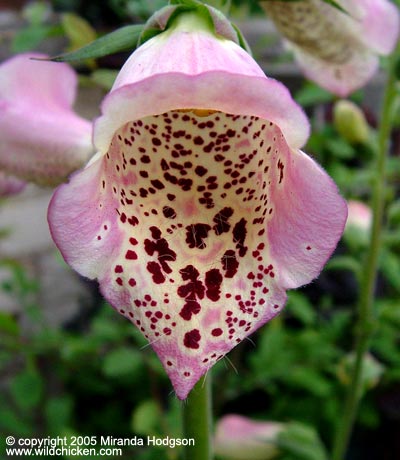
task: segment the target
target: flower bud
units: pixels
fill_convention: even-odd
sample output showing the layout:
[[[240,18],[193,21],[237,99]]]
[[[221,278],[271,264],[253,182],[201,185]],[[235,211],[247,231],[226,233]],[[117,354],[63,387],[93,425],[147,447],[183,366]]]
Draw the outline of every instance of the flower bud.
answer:
[[[350,228],[354,228],[364,233],[368,233],[371,227],[372,223],[372,212],[370,207],[359,201],[354,200],[350,200],[348,203],[348,216],[346,224],[346,231]]]
[[[351,101],[342,99],[337,102],[334,107],[334,126],[340,135],[351,144],[362,143],[366,143],[369,138],[369,126],[361,109]]]

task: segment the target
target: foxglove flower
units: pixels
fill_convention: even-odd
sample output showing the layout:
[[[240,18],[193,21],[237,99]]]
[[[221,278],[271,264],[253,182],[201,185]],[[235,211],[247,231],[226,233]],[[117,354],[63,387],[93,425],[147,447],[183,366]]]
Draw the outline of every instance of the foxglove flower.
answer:
[[[26,183],[12,176],[6,175],[4,172],[0,171],[0,197],[6,197],[12,195],[17,194],[23,190],[26,184]]]
[[[280,452],[275,444],[278,436],[284,428],[284,424],[276,422],[269,422],[255,421],[246,417],[231,414],[223,417],[217,424],[215,438],[215,453],[220,457],[227,460],[271,460],[277,458]]]
[[[184,399],[195,383],[212,365],[246,337],[281,311],[285,303],[287,289],[301,286],[316,277],[340,238],[346,217],[346,206],[332,181],[312,159],[299,150],[307,138],[309,127],[306,117],[282,84],[266,77],[254,60],[235,42],[225,37],[230,26],[218,16],[213,16],[214,29],[194,13],[186,13],[176,18],[166,31],[149,40],[136,50],[124,65],[112,89],[102,104],[102,115],[95,124],[94,139],[98,152],[87,167],[57,189],[50,204],[48,217],[52,234],[66,261],[82,275],[99,280],[101,290],[108,301],[142,331],[163,363],[179,398]],[[168,18],[160,14],[157,23],[165,24]]]
[[[57,185],[66,179],[69,174],[85,164],[93,153],[93,149],[91,141],[92,127],[90,122],[78,116],[72,108],[76,93],[77,77],[73,69],[66,64],[34,61],[30,58],[44,58],[39,54],[20,54],[0,64],[0,171],[26,181],[33,182],[43,185]]]
[[[388,0],[337,0],[338,4],[346,11],[344,12],[322,0],[274,1],[264,0],[261,4],[278,29],[287,40],[299,65],[306,76],[328,90],[340,96],[345,96],[366,84],[377,70],[379,63],[378,55],[388,55],[393,49],[397,40],[399,28],[399,16],[397,8]]]
[[[350,228],[354,228],[361,232],[368,234],[371,229],[373,216],[371,208],[362,202],[355,200],[349,200],[348,205],[348,217],[346,223],[346,229]]]

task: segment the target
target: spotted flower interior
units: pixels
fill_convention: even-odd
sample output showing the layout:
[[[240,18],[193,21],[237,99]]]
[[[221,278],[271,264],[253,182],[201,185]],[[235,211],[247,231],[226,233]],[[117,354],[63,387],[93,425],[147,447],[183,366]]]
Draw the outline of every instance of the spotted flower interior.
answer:
[[[160,358],[180,398],[185,398],[198,379],[218,360],[247,336],[279,312],[285,303],[285,290],[307,282],[315,276],[332,250],[332,240],[337,240],[343,226],[323,237],[318,233],[331,222],[329,203],[337,201],[337,190],[324,172],[307,156],[289,148],[279,128],[274,124],[254,116],[234,115],[209,110],[176,110],[126,123],[116,131],[107,153],[72,179],[71,186],[62,186],[50,208],[50,220],[59,222],[51,229],[67,261],[88,276],[92,271],[99,280],[103,294],[118,311],[132,321],[144,334]],[[321,193],[328,207],[321,210]],[[79,234],[80,245],[78,249],[74,235]],[[325,185],[321,191],[321,179]]]

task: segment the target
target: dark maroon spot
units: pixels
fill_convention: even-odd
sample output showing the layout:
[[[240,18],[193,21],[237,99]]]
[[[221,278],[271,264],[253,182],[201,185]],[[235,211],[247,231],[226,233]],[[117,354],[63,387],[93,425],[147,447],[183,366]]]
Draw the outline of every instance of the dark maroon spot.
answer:
[[[173,219],[176,217],[176,211],[172,208],[168,206],[164,206],[162,211],[164,216],[164,217],[168,218]]]
[[[123,281],[119,276],[116,280],[116,283],[121,286],[123,285]]]
[[[243,217],[239,222],[237,222],[233,230],[233,243],[234,241],[236,243],[236,247],[239,251],[239,256],[242,257],[246,254],[248,248],[244,246],[244,244],[246,237],[247,232],[246,227],[246,221]]]
[[[123,267],[120,265],[116,265],[115,268],[115,273],[122,273],[123,271]]]
[[[213,219],[216,225],[215,224],[213,228],[216,234],[219,235],[223,233],[228,232],[230,228],[230,224],[228,222],[229,218],[231,217],[233,213],[233,209],[231,208],[226,207],[221,210],[221,211],[217,213]]]
[[[128,223],[133,226],[137,225],[139,222],[138,218],[136,216],[132,216],[128,219]]]
[[[197,269],[192,265],[189,265],[179,271],[184,281],[189,280],[193,281],[197,279],[199,275],[199,273]]]
[[[184,137],[186,133],[184,130],[178,130],[173,133],[173,137],[175,138]]]
[[[191,320],[192,315],[196,315],[197,314],[201,311],[201,307],[199,303],[195,301],[188,301],[183,307],[180,312],[179,314],[183,319],[188,321]]]
[[[196,223],[198,224],[193,224],[186,227],[186,242],[190,248],[195,248],[204,249],[206,246],[204,239],[208,237],[208,233],[211,228],[208,224],[200,223]]]
[[[135,245],[139,244],[138,243],[138,241],[134,238],[133,237],[129,238],[129,240],[130,244]]]
[[[174,194],[167,194],[167,197],[169,201],[174,201],[176,197]]]
[[[175,176],[167,172],[163,174],[165,179],[166,180],[174,185],[176,185],[178,182],[178,178]]]
[[[170,335],[172,331],[171,330],[171,329],[166,327],[163,329],[163,333],[166,335]],[[167,363],[168,365],[172,365],[173,364],[168,361]]]
[[[191,188],[193,183],[192,179],[190,179],[180,178],[177,183],[181,187],[183,191],[189,191]]]
[[[280,172],[279,183],[281,183],[283,179],[283,175],[284,165],[279,159],[277,166]]]
[[[157,138],[153,137],[155,138],[152,138],[152,144],[155,146],[160,146],[161,144],[161,140]]]
[[[159,254],[157,258],[164,272],[171,273],[172,271],[168,264],[169,261],[176,261],[176,253],[169,248],[169,244],[165,238],[161,238],[161,231],[156,227],[152,226],[150,229],[152,236],[155,241],[152,241],[148,239],[145,239],[144,244],[144,248],[147,254],[151,256],[156,252]]]
[[[218,269],[212,269],[205,273],[205,284],[207,289],[206,291],[206,295],[210,300],[215,301],[219,300],[220,296],[220,288],[222,283],[223,277]]]
[[[151,183],[156,189],[160,190],[166,187],[164,185],[161,181],[157,179],[149,181],[151,182]]]
[[[210,142],[210,143],[203,147],[203,151],[206,153],[210,153],[212,150],[215,144],[214,142]]]
[[[165,171],[169,169],[169,167],[167,161],[164,159],[162,159],[160,165],[161,163],[161,167],[163,171]]]
[[[147,263],[147,270],[153,275],[152,278],[155,284],[161,284],[165,282],[165,278],[161,271],[161,268],[159,264],[153,261]]]
[[[149,156],[147,155],[143,155],[140,159],[142,163],[148,164],[151,161]]]
[[[211,333],[213,336],[217,337],[221,335],[222,335],[223,332],[221,328],[216,328],[212,330]]]
[[[223,275],[227,278],[233,278],[236,273],[237,273],[239,265],[239,263],[237,260],[236,255],[234,250],[227,250],[223,255],[221,259],[222,266],[224,271],[225,271],[225,275]]]
[[[197,136],[193,138],[193,141],[195,145],[202,145],[204,142],[203,138],[201,136]]]
[[[132,278],[130,278],[128,282],[128,284],[132,287],[136,286],[136,280]]]
[[[138,257],[135,251],[129,250],[128,250],[125,255],[125,258],[129,260],[136,260]]]
[[[199,176],[201,177],[205,175],[208,171],[206,168],[200,165],[195,168],[195,173]]]
[[[184,339],[184,345],[188,348],[194,349],[198,349],[199,348],[199,344],[198,342],[200,341],[201,337],[200,333],[198,329],[193,329],[185,334]]]

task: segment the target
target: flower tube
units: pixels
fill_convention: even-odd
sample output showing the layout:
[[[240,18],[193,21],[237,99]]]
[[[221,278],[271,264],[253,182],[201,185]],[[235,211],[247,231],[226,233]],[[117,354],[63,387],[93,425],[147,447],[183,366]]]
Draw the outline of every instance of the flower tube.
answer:
[[[95,124],[94,139],[98,152],[85,169],[73,175],[69,183],[57,188],[50,205],[48,217],[52,235],[68,264],[84,276],[98,279],[103,295],[117,310],[139,328],[151,344],[166,370],[180,399],[184,399],[195,383],[211,366],[245,338],[281,311],[286,301],[286,290],[308,283],[318,275],[340,238],[346,218],[346,205],[332,180],[311,158],[299,150],[309,134],[308,120],[282,84],[266,77],[254,60],[237,44],[220,33],[224,28],[220,18],[214,18],[214,27],[195,12],[179,15],[164,32],[146,42],[133,53],[121,70],[112,89],[102,104],[102,114]],[[168,22],[161,14],[160,22]]]

